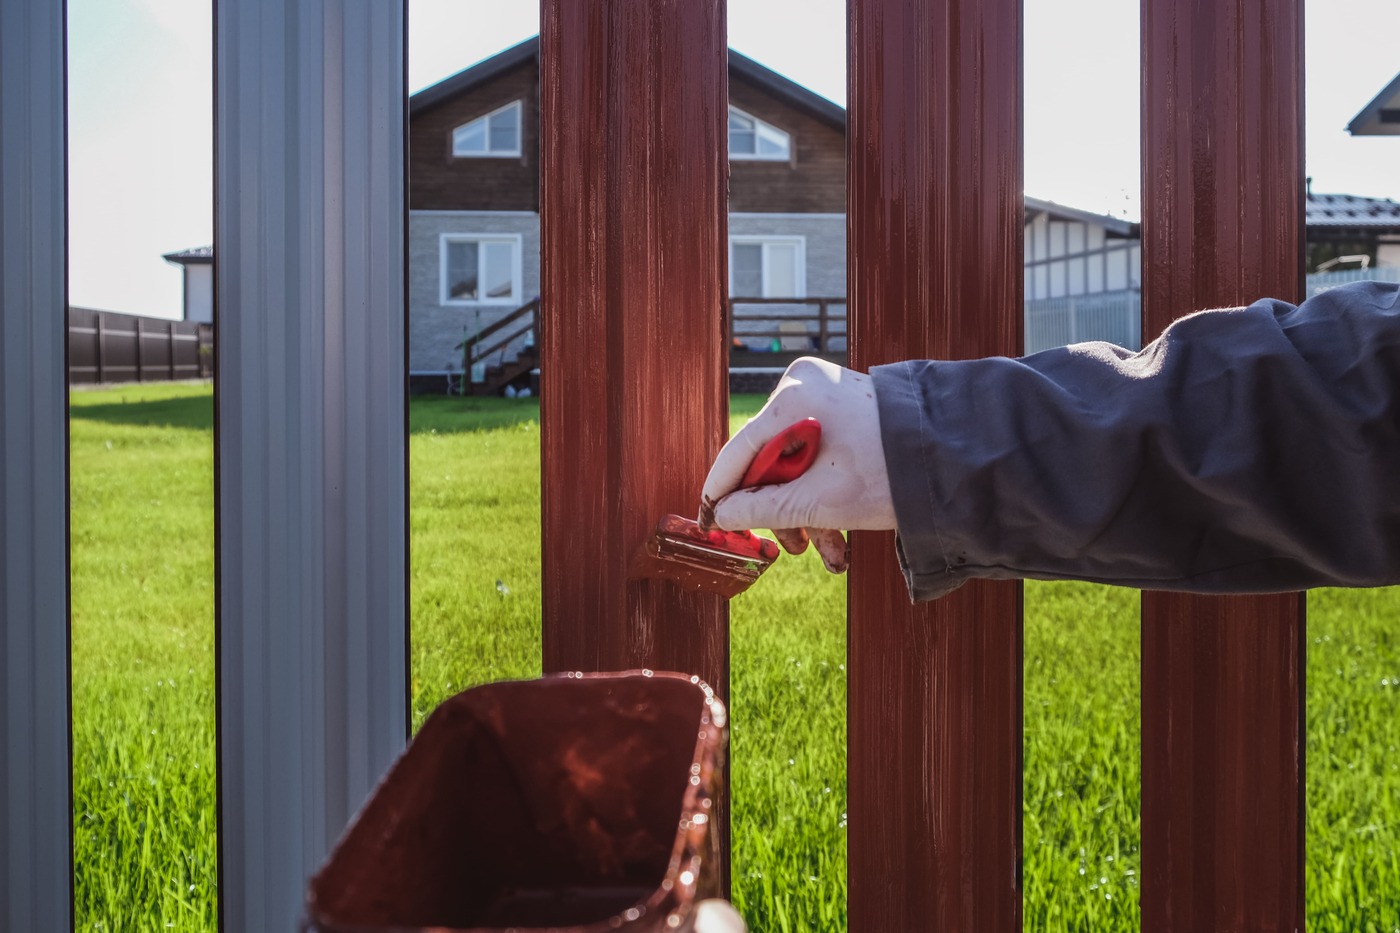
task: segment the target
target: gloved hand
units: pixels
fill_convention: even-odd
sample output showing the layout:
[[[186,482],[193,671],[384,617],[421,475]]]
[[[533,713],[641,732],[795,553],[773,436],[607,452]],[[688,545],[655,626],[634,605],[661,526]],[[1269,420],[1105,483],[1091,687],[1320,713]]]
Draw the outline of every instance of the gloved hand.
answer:
[[[764,408],[730,439],[718,455],[704,483],[699,521],[702,526],[733,530],[771,528],[789,553],[801,553],[811,539],[829,570],[838,574],[848,567],[848,550],[840,529],[895,529],[896,523],[883,450],[874,384],[869,376],[818,359],[802,358],[790,365]],[[809,416],[818,419],[822,424],[821,452],[806,473],[790,483],[736,490],[749,464],[764,444],[790,425]]]
[[[721,899],[709,899],[698,902],[694,916],[693,933],[746,933],[747,928],[744,922],[732,905]]]

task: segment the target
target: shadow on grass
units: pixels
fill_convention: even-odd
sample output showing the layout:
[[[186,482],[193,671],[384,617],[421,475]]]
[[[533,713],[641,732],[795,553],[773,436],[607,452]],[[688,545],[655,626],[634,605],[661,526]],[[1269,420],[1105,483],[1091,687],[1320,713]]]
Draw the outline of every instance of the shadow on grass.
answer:
[[[70,419],[145,427],[164,427],[207,431],[212,430],[214,423],[214,409],[212,395],[157,399],[141,399],[128,402],[106,402],[98,404],[75,404],[70,409]]]
[[[540,420],[539,398],[513,399],[489,397],[417,396],[411,399],[409,413],[409,429],[411,434],[436,433],[466,433],[510,427]]]
[[[539,398],[518,399],[430,396],[415,396],[409,403],[409,433],[466,433],[511,427],[540,420]],[[97,404],[74,404],[69,412],[72,419],[146,427],[164,427],[211,431],[214,423],[214,409],[212,395],[159,399],[138,399],[126,402],[105,402]],[[762,406],[765,396],[732,396],[731,414],[751,417]]]

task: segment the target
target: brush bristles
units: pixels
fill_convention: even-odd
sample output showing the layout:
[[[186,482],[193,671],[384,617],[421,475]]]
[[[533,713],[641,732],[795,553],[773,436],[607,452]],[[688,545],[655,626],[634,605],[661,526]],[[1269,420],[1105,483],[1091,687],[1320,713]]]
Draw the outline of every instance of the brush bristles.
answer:
[[[669,580],[686,589],[710,592],[728,598],[744,591],[773,563],[772,559],[762,555],[732,553],[704,540],[695,522],[672,515],[665,518],[634,556],[629,575],[634,579],[645,578]]]

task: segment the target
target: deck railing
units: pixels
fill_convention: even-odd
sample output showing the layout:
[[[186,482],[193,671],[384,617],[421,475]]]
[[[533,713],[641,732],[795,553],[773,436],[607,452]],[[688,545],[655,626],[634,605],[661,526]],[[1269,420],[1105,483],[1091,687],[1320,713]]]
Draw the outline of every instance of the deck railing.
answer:
[[[528,345],[537,346],[540,302],[538,297],[502,317],[465,340],[461,346],[463,357],[463,369],[469,374],[475,372],[474,367],[485,364],[494,355],[503,360],[505,355],[516,341],[523,338]]]
[[[737,350],[736,340],[753,349],[780,352],[805,351],[815,355],[844,358],[847,348],[847,299],[843,297],[728,297],[726,301],[729,345]]]
[[[1133,349],[1141,346],[1141,294],[1136,289],[1029,301],[1025,302],[1024,329],[1024,352],[1029,354],[1050,348],[1086,341],[1105,341]]]

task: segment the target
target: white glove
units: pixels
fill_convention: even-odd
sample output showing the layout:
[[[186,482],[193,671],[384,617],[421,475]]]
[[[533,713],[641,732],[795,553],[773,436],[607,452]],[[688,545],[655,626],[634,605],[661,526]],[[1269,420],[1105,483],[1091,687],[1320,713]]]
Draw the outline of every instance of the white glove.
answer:
[[[693,928],[694,933],[746,933],[747,927],[737,911],[726,901],[719,899],[709,899],[697,903]]]
[[[812,539],[829,571],[844,572],[848,562],[846,542],[839,529],[894,530],[896,523],[884,456],[874,384],[869,376],[818,359],[801,358],[789,366],[764,408],[728,441],[715,460],[703,485],[700,525],[735,530],[771,527],[788,552],[800,553]],[[820,452],[808,471],[791,483],[736,490],[752,459],[767,442],[798,420],[814,417],[823,425]]]

